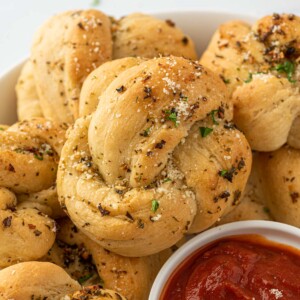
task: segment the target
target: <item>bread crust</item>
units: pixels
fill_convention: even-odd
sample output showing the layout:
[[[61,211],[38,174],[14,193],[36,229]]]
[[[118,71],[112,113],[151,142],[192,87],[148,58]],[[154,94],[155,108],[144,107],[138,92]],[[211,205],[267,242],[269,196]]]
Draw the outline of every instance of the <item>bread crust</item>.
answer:
[[[129,300],[147,300],[154,279],[165,260],[171,255],[172,251],[168,249],[158,254],[150,256],[138,258],[131,258],[118,255],[105,249],[90,239],[79,230],[69,219],[66,218],[57,222],[60,229],[58,232],[57,239],[55,244],[44,259],[60,266],[66,270],[71,277],[77,280],[82,281],[82,285],[88,285],[98,284],[107,289],[119,291],[122,294]]]
[[[65,205],[72,220],[85,234],[105,248],[124,256],[143,256],[156,253],[173,245],[187,232],[199,232],[214,224],[221,215],[228,213],[239,190],[243,190],[250,171],[251,159],[250,149],[243,135],[231,126],[227,127],[231,117],[231,110],[224,85],[218,77],[198,64],[183,58],[171,57],[145,61],[122,72],[107,88],[100,96],[100,104],[94,114],[77,120],[74,127],[70,132],[62,153],[58,175],[58,192],[62,205]],[[211,113],[220,110],[222,118],[214,128],[214,133],[202,139],[198,127],[214,126]],[[222,169],[233,169],[234,180],[219,176]],[[176,122],[169,120],[167,111],[181,111],[183,105],[184,109],[178,114]],[[151,211],[152,200],[159,202],[158,210]],[[189,150],[195,157],[195,161],[189,154]],[[143,134],[150,127],[149,134]],[[238,163],[244,165],[239,170]],[[84,226],[87,221],[90,225]]]
[[[201,63],[219,74],[228,85],[234,107],[234,122],[245,134],[250,144],[252,149],[265,152],[277,150],[286,143],[298,149],[300,145],[300,127],[299,64],[300,17],[284,14],[280,15],[275,14],[271,16],[267,16],[259,20],[252,26],[240,21],[231,21],[220,26],[214,35],[207,49],[200,60]]]
[[[80,289],[80,285],[72,279],[69,276],[63,269],[53,264],[46,262],[39,262],[33,261],[31,262],[24,262],[11,266],[0,271],[0,299],[28,300],[35,299],[46,299],[45,298],[56,300],[60,300],[62,296],[76,291]]]
[[[44,116],[57,121],[72,123],[78,116],[79,95],[82,84],[84,80],[90,72],[106,61],[111,60],[112,56],[111,27],[109,18],[101,12],[96,10],[85,10],[83,11],[68,11],[55,16],[49,19],[39,30],[36,34],[33,43],[31,51],[31,59],[33,63],[33,72],[40,103]]]
[[[266,202],[266,204],[275,220],[281,222],[289,224],[300,228],[300,150],[295,149],[287,145],[286,145],[278,150],[270,153],[259,153],[259,165],[260,179],[262,183],[262,189]]]
[[[44,117],[40,106],[40,102],[37,94],[34,77],[33,72],[33,67],[32,63],[29,59],[23,67],[20,75],[18,79],[16,87],[17,101],[17,108],[18,120],[22,121],[28,119],[39,117]]]
[[[160,20],[149,15],[139,13],[135,13],[124,17],[119,20],[114,20],[112,25],[113,39],[113,57],[116,59],[133,56],[134,57],[142,57],[151,58],[161,56],[178,56],[191,59],[197,59],[194,43],[191,38],[186,35],[170,20]]]
[[[1,163],[0,168],[0,186],[8,188],[17,193],[34,193],[48,188],[55,184],[57,167],[61,149],[65,141],[66,124],[59,124],[42,118],[38,118],[20,122],[13,125],[4,131],[0,131],[0,159]]]
[[[91,73],[84,82],[80,95],[79,112],[79,116],[86,116],[94,112],[97,107],[99,102],[99,98],[105,90],[109,84],[123,72],[128,69],[134,66],[138,65],[146,59],[131,57],[127,57],[122,59],[116,59],[108,62],[102,65]]]

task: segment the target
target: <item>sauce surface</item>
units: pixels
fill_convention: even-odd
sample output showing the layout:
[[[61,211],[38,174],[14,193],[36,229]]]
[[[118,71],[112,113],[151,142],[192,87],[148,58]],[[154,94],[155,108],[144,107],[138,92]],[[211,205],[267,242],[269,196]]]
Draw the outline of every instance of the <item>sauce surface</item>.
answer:
[[[161,296],[160,300],[216,300],[220,299],[235,300],[261,300],[274,300],[278,299],[283,300],[289,299],[296,300],[300,300],[300,252],[294,248],[272,242],[258,235],[244,235],[240,236],[228,237],[217,241],[197,251],[184,261],[174,272],[168,281]]]

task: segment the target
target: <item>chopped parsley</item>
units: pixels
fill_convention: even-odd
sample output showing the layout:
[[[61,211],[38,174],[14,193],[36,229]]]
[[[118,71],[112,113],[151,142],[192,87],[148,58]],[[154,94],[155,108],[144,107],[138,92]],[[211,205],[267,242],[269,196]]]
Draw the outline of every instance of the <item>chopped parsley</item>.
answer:
[[[225,170],[221,170],[220,172],[219,170],[219,175],[222,177],[224,177],[227,173],[229,171]]]
[[[218,108],[217,110],[212,110],[210,113],[213,123],[213,124],[218,125],[220,124],[216,121],[215,117],[215,113],[219,113],[219,112]]]
[[[0,131],[4,131],[4,128],[2,127],[0,127]]]
[[[182,93],[181,91],[179,97],[181,101],[183,101],[187,102],[188,101],[188,97],[183,94]]]
[[[87,274],[83,276],[78,279],[78,281],[81,285],[93,276],[93,274]]]
[[[275,70],[280,73],[286,73],[287,77],[290,82],[295,83],[296,81],[292,79],[292,77],[295,71],[295,64],[293,62],[289,61],[286,61],[282,64],[278,64],[278,65],[274,67],[274,71]]]
[[[148,137],[150,133],[151,127],[150,127],[146,129],[139,135],[146,137]]]
[[[179,123],[179,121],[177,119],[177,113],[175,109],[173,108],[170,110],[165,110],[165,112],[167,120],[169,120],[174,123],[175,127],[178,127]]]
[[[225,78],[223,75],[220,75],[220,77],[223,81],[225,84],[229,84],[230,83],[230,79]]]
[[[39,153],[34,153],[34,157],[39,160],[42,161],[43,159],[43,154]]]
[[[156,212],[159,207],[159,202],[155,199],[153,199],[152,202],[151,211]]]
[[[172,181],[171,179],[167,177],[168,178],[163,179],[163,183],[164,183]]]
[[[249,73],[248,78],[243,82],[248,83],[250,83],[251,82],[253,78],[253,74],[251,73]]]
[[[205,127],[199,127],[199,130],[202,137],[205,137],[209,135],[213,130],[213,128]]]

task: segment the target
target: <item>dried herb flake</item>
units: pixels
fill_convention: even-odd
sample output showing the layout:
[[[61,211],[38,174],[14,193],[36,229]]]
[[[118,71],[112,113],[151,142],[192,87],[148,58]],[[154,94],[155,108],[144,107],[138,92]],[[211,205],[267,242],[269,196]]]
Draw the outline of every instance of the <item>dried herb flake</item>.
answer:
[[[98,207],[98,209],[100,212],[102,216],[106,216],[110,214],[110,211],[107,210],[103,208],[101,204],[99,202]]]
[[[93,276],[93,274],[87,274],[83,276],[78,279],[78,281],[81,285]]]
[[[220,124],[216,121],[215,117],[215,113],[219,113],[219,109],[215,110],[212,110],[210,113],[213,123],[213,124],[218,125]]]
[[[249,73],[248,78],[243,82],[248,83],[250,83],[251,82],[253,78],[253,74],[251,73]]]
[[[286,73],[288,79],[291,83],[295,83],[296,81],[292,79],[292,77],[295,71],[295,64],[293,62],[289,61],[285,61],[283,64],[279,64],[273,69],[280,73]]]
[[[209,135],[213,130],[213,128],[205,127],[199,127],[199,130],[202,137],[205,137]]]
[[[151,211],[156,212],[159,207],[159,202],[155,199],[152,200]]]
[[[6,217],[2,222],[3,226],[6,228],[10,227],[11,226],[12,216],[8,216],[10,217]]]
[[[170,110],[165,110],[166,118],[174,123],[175,127],[178,127],[179,123],[179,121],[177,119],[177,113],[175,109],[173,108]]]

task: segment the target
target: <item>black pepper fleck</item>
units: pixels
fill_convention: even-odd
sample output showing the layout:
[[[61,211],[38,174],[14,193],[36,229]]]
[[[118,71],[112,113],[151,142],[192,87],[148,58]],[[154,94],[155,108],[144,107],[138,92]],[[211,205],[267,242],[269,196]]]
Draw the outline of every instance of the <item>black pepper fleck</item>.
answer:
[[[2,223],[5,229],[6,228],[7,228],[11,226],[12,218],[12,216],[8,216],[10,217],[6,217],[2,222]]]
[[[98,209],[100,212],[102,216],[106,216],[110,214],[110,211],[107,210],[103,208],[101,204],[99,202],[98,207]]]
[[[162,140],[154,146],[156,147],[154,148],[161,149],[162,149],[166,143],[166,141]]]
[[[189,41],[187,37],[185,35],[182,39],[182,43],[185,45],[187,45]]]

